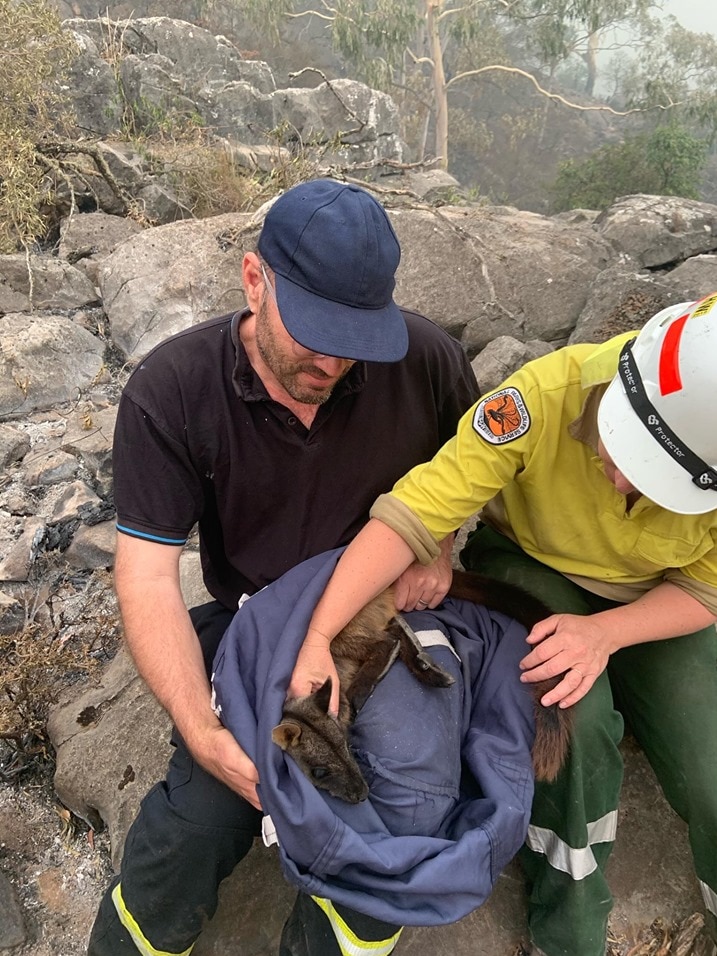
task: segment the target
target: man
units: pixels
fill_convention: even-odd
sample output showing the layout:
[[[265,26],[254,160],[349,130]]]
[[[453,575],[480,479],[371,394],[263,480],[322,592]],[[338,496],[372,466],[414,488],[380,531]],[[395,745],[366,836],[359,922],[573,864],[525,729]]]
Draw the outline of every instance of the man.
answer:
[[[599,347],[586,344],[567,347],[526,365],[463,417],[455,438],[430,462],[416,467],[373,505],[371,520],[344,553],[316,609],[289,688],[297,697],[334,674],[329,641],[350,617],[417,557],[432,560],[442,535],[481,508],[482,521],[460,556],[467,567],[519,585],[536,594],[556,613],[536,625],[527,638],[532,649],[521,661],[524,682],[564,675],[541,702],[575,707],[571,755],[554,784],[537,784],[531,824],[522,859],[530,887],[529,922],[534,956],[603,956],[612,898],[603,872],[615,835],[622,768],[619,746],[625,717],[649,760],[671,805],[686,821],[711,939],[717,941],[717,668],[717,424],[713,401],[717,335],[717,294],[698,302],[675,305],[653,317],[637,336],[620,336]]]
[[[90,956],[187,953],[216,908],[218,886],[250,848],[262,822],[256,768],[211,710],[208,673],[217,645],[243,594],[252,594],[308,557],[349,542],[367,519],[370,502],[408,468],[430,457],[454,431],[459,417],[475,398],[475,379],[460,346],[422,316],[400,310],[392,300],[400,246],[385,211],[364,189],[319,179],[287,191],[269,210],[255,252],[246,253],[242,268],[247,310],[194,326],[155,348],[135,371],[123,392],[115,435],[114,478],[119,533],[114,577],[127,641],[140,673],[175,721],[175,748],[166,779],[147,795],[127,838],[121,873],[103,899],[89,945]],[[284,933],[281,954],[340,953],[336,939],[347,929],[370,946],[391,937],[397,929],[344,910],[341,914],[301,896]],[[179,589],[178,556],[194,524],[198,522],[204,580],[215,601],[187,613]],[[398,606],[412,610],[422,594],[440,600],[450,583],[450,536],[446,537],[440,559],[427,569],[416,566],[400,579]]]

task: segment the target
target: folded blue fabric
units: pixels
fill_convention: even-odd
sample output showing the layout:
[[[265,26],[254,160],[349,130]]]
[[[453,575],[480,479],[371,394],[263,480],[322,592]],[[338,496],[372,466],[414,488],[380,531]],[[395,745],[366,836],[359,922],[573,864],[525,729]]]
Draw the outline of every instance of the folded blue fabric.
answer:
[[[486,901],[500,872],[519,849],[527,831],[534,790],[530,751],[534,734],[533,707],[529,691],[519,680],[518,662],[525,653],[525,629],[514,620],[471,603],[448,599],[437,609],[404,615],[415,632],[437,631],[448,637],[459,658],[446,646],[431,647],[429,653],[458,679],[451,688],[428,688],[418,683],[402,664],[395,664],[363,707],[352,730],[352,746],[370,785],[369,800],[350,805],[314,788],[295,764],[271,739],[271,730],[280,720],[287,687],[311,614],[343,549],[338,549],[306,561],[248,600],[236,614],[217,652],[213,677],[215,701],[220,717],[258,767],[262,805],[276,828],[283,871],[289,881],[304,890],[388,922],[412,925],[436,925],[456,921]]]

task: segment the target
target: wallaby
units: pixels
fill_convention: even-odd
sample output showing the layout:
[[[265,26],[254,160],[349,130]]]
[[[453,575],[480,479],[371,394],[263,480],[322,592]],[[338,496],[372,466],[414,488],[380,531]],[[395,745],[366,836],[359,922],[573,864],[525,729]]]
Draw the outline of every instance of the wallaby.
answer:
[[[356,803],[368,797],[368,787],[349,749],[347,736],[348,728],[374,688],[398,656],[420,682],[438,687],[448,687],[454,679],[427,655],[410,631],[396,615],[392,589],[388,588],[363,608],[331,642],[331,651],[341,684],[338,719],[328,714],[331,691],[330,678],[318,691],[306,696],[285,701],[281,722],[272,731],[272,739],[289,754],[314,785],[350,803]],[[529,628],[552,613],[541,601],[519,587],[477,574],[455,570],[449,595],[501,611]],[[560,676],[528,685],[535,700],[536,732],[532,755],[537,780],[553,781],[565,759],[570,741],[571,718],[569,710],[541,705],[539,699],[559,682]]]

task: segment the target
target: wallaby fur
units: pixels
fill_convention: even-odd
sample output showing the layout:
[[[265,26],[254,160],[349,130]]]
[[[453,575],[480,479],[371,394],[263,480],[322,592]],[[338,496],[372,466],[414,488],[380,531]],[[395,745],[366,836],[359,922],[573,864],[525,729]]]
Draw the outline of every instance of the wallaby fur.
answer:
[[[368,787],[348,747],[347,732],[360,708],[396,658],[400,658],[419,681],[436,687],[446,687],[453,683],[453,678],[430,658],[396,618],[393,590],[389,588],[364,607],[331,642],[331,652],[341,682],[338,719],[328,714],[331,691],[330,679],[317,691],[304,697],[286,701],[280,723],[273,730],[271,739],[290,754],[315,786],[351,803],[359,802],[368,796]],[[529,629],[551,613],[541,601],[518,587],[481,575],[455,570],[449,595],[484,605],[513,617]],[[560,681],[561,676],[529,684],[535,702],[536,734],[532,755],[536,779],[549,781],[555,778],[567,755],[572,721],[568,710],[540,705],[540,699]]]

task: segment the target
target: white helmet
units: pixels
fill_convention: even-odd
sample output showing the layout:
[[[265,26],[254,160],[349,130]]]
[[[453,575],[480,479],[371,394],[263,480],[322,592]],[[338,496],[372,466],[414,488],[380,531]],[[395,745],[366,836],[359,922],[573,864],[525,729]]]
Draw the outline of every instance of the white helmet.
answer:
[[[644,495],[665,509],[679,514],[701,514],[717,510],[717,298],[717,292],[697,302],[681,303],[663,310],[648,321],[636,338],[621,352],[618,373],[606,391],[598,410],[599,434],[607,452],[623,475]]]

